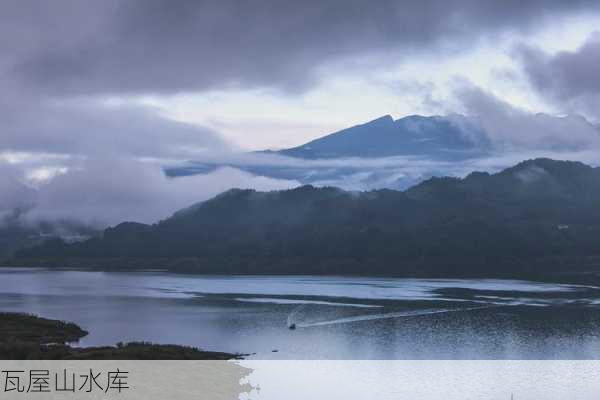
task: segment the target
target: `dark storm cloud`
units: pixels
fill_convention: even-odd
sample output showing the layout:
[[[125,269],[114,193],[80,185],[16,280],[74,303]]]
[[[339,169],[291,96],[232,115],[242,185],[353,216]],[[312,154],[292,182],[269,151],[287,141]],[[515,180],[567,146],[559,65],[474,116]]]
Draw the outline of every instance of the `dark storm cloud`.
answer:
[[[551,56],[536,48],[524,47],[518,50],[526,74],[533,86],[543,95],[552,100],[561,107],[569,111],[577,111],[589,114],[596,118],[600,118],[600,81],[597,76],[600,69],[600,32],[594,32],[580,48],[574,51],[563,51]]]
[[[108,107],[99,99],[88,93],[81,62],[95,63],[96,57],[91,52],[99,41],[105,43],[113,28],[115,16],[121,5],[115,1],[92,2],[61,0],[51,2],[37,1],[7,0],[0,3],[0,111],[2,126],[0,136],[0,152],[30,152],[68,154],[79,156],[98,155],[133,157],[185,157],[203,151],[222,151],[230,147],[217,133],[205,128],[176,122],[165,118],[151,107],[137,106]],[[19,67],[38,57],[53,52],[67,55],[74,62],[61,62],[61,67],[54,70],[44,69],[52,83],[60,86],[70,79],[82,79],[80,94],[90,95],[74,99],[58,92],[51,93],[24,77],[26,71]],[[138,74],[141,65],[131,66]]]
[[[419,51],[430,52],[442,49],[458,50],[489,34],[508,29],[527,29],[543,22],[546,17],[597,9],[600,5],[597,1],[532,0],[528,1],[466,0],[379,1],[371,2],[362,0],[296,1],[265,0],[261,1],[222,1],[111,0],[104,2],[36,2],[25,6],[23,2],[3,2],[0,11],[3,34],[12,38],[1,45],[12,54],[16,44],[23,40],[24,47],[13,52],[17,55],[11,62],[10,73],[29,87],[42,88],[50,94],[134,93],[191,91],[232,86],[273,86],[290,89],[302,88],[313,81],[317,69],[329,61],[352,55],[401,50],[407,58]]]

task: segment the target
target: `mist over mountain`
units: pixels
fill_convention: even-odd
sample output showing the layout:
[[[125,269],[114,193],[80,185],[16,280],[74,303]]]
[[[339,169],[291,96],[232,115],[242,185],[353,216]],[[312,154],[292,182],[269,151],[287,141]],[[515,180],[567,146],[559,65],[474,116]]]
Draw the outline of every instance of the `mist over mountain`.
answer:
[[[72,220],[29,220],[25,217],[24,212],[17,209],[11,214],[6,214],[0,217],[0,260],[9,258],[13,256],[15,252],[21,249],[43,244],[47,240],[57,239],[65,243],[70,243],[85,240],[101,232],[100,228]]]
[[[435,176],[459,175],[468,170],[468,164],[521,153],[544,157],[585,151],[600,145],[600,132],[596,126],[579,116],[556,117],[545,114],[529,114],[486,107],[483,116],[466,116],[458,114],[443,116],[427,116],[413,115],[395,120],[388,114],[372,121],[335,132],[293,148],[261,151],[229,160],[191,162],[182,166],[166,168],[166,173],[171,176],[183,176],[208,173],[224,165],[241,169],[253,174],[320,186],[330,185],[352,190],[362,190],[386,188],[403,190],[417,183]],[[486,103],[490,99],[471,99],[475,103]],[[537,140],[528,141],[523,138],[532,138]]]
[[[372,160],[381,158],[412,157],[451,162],[465,160],[489,155],[493,145],[490,140],[479,126],[466,117],[456,114],[447,117],[437,116],[427,117],[415,115],[395,120],[389,115],[383,116],[372,121],[335,132],[293,148],[274,151],[270,150],[255,152],[253,158],[243,157],[238,160],[213,162],[193,162],[186,165],[173,168],[166,168],[166,173],[171,176],[183,176],[210,172],[223,165],[239,168],[255,174],[282,179],[293,179],[305,184],[348,186],[344,184],[343,180],[353,176],[363,180],[364,188],[395,187],[394,179],[384,179],[397,172],[398,164],[404,160],[390,160],[397,170],[361,165],[356,159]],[[406,187],[417,182],[413,178],[400,186]],[[329,166],[326,161],[340,163]],[[298,163],[301,159],[313,163]]]
[[[14,264],[116,268],[164,267],[172,270],[200,273],[285,273],[413,275],[426,276],[516,276],[600,269],[600,169],[576,162],[536,159],[523,162],[495,174],[475,171],[464,178],[432,178],[405,191],[385,190],[352,192],[330,187],[319,188],[307,186],[281,191],[230,190],[212,199],[182,210],[171,217],[153,225],[126,223],[107,229],[102,236],[78,243],[69,244],[56,240],[18,253]]]

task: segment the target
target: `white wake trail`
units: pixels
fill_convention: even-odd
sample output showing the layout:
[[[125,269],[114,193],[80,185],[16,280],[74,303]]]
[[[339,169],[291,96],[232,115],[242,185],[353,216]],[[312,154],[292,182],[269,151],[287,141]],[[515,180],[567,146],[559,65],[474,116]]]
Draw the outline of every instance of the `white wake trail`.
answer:
[[[499,305],[491,305],[487,306],[483,306],[463,308],[439,309],[431,309],[395,312],[380,314],[375,314],[355,316],[311,323],[297,323],[295,327],[304,328],[354,322],[385,319],[420,316],[453,312],[462,312],[480,309],[483,309],[495,307],[499,307]]]

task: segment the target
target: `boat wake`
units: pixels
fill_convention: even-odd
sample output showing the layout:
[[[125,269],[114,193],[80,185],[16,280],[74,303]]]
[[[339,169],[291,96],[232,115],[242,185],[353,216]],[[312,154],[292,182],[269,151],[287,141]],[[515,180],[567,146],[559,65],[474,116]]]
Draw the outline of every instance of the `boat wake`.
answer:
[[[475,310],[497,307],[501,306],[496,304],[494,305],[480,306],[474,307],[452,308],[446,308],[426,309],[394,312],[373,314],[352,316],[323,321],[313,322],[310,323],[294,322],[294,316],[301,310],[295,309],[288,317],[288,327],[301,328],[317,327],[330,325],[375,320],[422,316],[435,314],[439,314],[455,312],[465,312]]]

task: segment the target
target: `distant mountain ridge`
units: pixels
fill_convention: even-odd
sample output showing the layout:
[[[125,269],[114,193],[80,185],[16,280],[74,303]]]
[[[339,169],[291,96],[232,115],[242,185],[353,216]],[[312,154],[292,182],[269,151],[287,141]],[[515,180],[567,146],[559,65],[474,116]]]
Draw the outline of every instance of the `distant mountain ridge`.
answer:
[[[508,124],[499,131],[484,118],[454,114],[443,116],[428,116],[412,115],[395,120],[388,115],[320,137],[302,145],[287,149],[258,151],[234,157],[227,161],[192,162],[165,170],[169,176],[204,174],[224,166],[240,169],[256,175],[288,180],[319,186],[333,185],[350,190],[362,190],[386,188],[395,189],[405,189],[428,178],[451,173],[462,176],[464,172],[463,163],[525,152],[529,154],[555,154],[585,151],[594,146],[600,146],[600,130],[583,117],[574,115],[559,117],[543,114],[516,116],[508,122],[501,119],[495,125]]]
[[[176,213],[173,217],[153,225],[125,223],[106,230],[102,237],[71,244],[56,240],[35,248],[22,250],[13,261],[13,265],[32,265],[111,268],[136,268],[163,267],[175,271],[202,273],[305,274],[352,274],[418,276],[519,276],[535,274],[539,276],[578,271],[600,271],[600,169],[576,162],[536,159],[523,162],[495,174],[475,172],[464,178],[432,178],[405,191],[381,190],[362,192],[350,192],[335,188],[304,186],[286,191],[258,192],[251,190],[232,190]]]
[[[359,157],[367,158],[399,156],[404,155],[424,156],[448,159],[458,159],[471,158],[485,153],[490,150],[491,144],[484,132],[464,116],[459,115],[426,117],[418,115],[409,116],[395,120],[389,114],[369,122],[351,127],[322,137],[297,147],[281,150],[275,153],[293,157],[309,159]]]
[[[239,162],[190,162],[185,165],[166,169],[168,176],[182,176],[207,173],[224,166],[237,168],[257,175],[296,181],[305,184],[342,186],[351,189],[391,188],[396,189],[403,189],[417,182],[439,173],[435,168],[421,176],[398,174],[402,160],[395,161],[396,167],[379,167],[356,164],[348,159],[360,159],[374,161],[381,158],[402,157],[413,157],[446,162],[467,160],[487,156],[493,149],[491,141],[475,122],[464,116],[455,114],[447,116],[433,116],[429,117],[414,115],[394,120],[389,114],[372,121],[335,132],[319,138],[297,147],[280,150],[268,150],[251,153],[254,157],[246,163],[243,156]],[[334,165],[325,164],[337,160],[341,162]],[[281,156],[277,160],[263,156]],[[322,165],[316,166],[310,163],[320,161]],[[298,160],[310,162],[298,163]],[[400,180],[396,176],[403,176]]]

